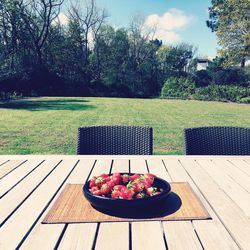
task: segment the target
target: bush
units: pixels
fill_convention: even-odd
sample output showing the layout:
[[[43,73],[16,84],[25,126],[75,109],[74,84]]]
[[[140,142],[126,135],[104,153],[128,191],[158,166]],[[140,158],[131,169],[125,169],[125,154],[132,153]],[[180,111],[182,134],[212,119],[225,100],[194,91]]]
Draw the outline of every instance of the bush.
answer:
[[[246,87],[249,85],[249,76],[248,72],[244,69],[238,68],[228,68],[230,69],[225,69],[214,72],[211,72],[211,73],[213,84],[222,85],[236,85]]]
[[[165,83],[162,88],[161,95],[161,97],[166,98],[164,97],[181,98],[186,99],[191,97],[195,90],[195,85],[190,79],[182,77],[178,78],[176,77],[170,77]]]
[[[250,96],[247,97],[241,98],[238,100],[241,104],[242,103],[250,104]]]
[[[210,85],[212,81],[212,78],[210,74],[209,75],[209,71],[205,70],[200,70],[196,72],[195,71],[194,79],[196,87],[204,87]]]
[[[237,86],[217,85],[212,85],[202,88],[198,88],[193,96],[194,99],[203,100],[223,101],[230,101],[234,102],[240,100],[241,98],[249,96],[249,89],[244,87]]]
[[[0,101],[7,101],[17,99],[22,97],[22,95],[15,92],[11,93],[9,92],[5,92],[1,91],[0,94]]]

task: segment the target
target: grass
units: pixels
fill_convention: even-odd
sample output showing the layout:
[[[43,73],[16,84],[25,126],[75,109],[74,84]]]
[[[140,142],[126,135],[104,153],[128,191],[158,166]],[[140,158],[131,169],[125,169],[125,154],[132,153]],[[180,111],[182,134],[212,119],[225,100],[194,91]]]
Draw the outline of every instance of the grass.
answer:
[[[222,126],[235,126],[250,127],[250,105],[242,104],[177,100],[151,99],[132,99],[110,98],[54,98],[45,97],[41,98],[33,98],[7,102],[0,102],[0,154],[75,154],[77,127],[87,125],[108,125],[112,124],[129,125],[148,125],[153,127],[154,149],[154,154],[182,154],[182,132],[184,127],[209,126],[215,125]]]

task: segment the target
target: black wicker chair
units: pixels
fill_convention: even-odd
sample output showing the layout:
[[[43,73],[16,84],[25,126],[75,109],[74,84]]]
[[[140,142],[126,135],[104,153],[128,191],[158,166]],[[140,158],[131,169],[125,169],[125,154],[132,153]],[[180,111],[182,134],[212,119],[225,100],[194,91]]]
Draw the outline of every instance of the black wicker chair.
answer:
[[[197,128],[190,128],[184,129],[184,143],[185,151],[186,155],[250,155],[250,128],[230,127],[199,127]]]
[[[78,129],[78,133],[77,154],[80,155],[84,154],[91,155],[95,154],[98,155],[152,155],[153,151],[153,146],[152,142],[153,138],[152,132],[152,128],[148,127],[140,126],[92,126],[90,127],[81,127]]]

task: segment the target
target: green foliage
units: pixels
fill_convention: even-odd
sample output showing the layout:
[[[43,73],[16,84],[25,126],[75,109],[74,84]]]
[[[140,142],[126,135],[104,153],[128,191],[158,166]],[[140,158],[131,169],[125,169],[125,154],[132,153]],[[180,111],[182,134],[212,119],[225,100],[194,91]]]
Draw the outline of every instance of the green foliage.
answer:
[[[238,101],[241,103],[250,104],[250,96],[242,98],[241,97]]]
[[[209,8],[209,18],[211,18],[207,22],[208,27],[210,27],[212,31],[215,31],[222,49],[221,54],[227,56],[227,60],[226,64],[228,65],[237,63],[241,63],[242,68],[245,66],[245,62],[250,55],[250,32],[249,25],[250,27],[249,8],[249,0],[212,0],[212,7]]]
[[[161,96],[161,97],[182,98],[186,99],[191,97],[194,92],[195,88],[195,84],[190,80],[187,78],[182,77],[180,78],[174,77],[170,77],[165,83],[162,89]]]
[[[157,53],[159,62],[161,66],[161,69],[165,78],[172,76],[178,76],[182,75],[185,71],[189,61],[194,56],[195,52],[194,46],[184,43],[178,45],[174,46],[163,46],[159,49]]]
[[[207,100],[212,101],[210,100],[217,101],[230,101],[235,102],[244,97],[249,96],[250,92],[249,88],[246,88],[238,86],[218,85],[212,85],[205,87],[201,88],[197,88],[194,95],[193,96],[194,99],[201,100]]]
[[[1,91],[0,94],[0,101],[8,101],[22,98],[22,95],[15,92],[11,93],[9,92],[5,92]]]

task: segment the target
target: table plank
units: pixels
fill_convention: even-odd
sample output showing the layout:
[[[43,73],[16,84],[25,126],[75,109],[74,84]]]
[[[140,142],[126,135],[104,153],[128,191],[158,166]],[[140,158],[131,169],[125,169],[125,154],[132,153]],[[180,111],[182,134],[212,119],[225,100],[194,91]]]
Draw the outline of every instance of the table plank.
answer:
[[[100,226],[97,237],[96,246],[95,250],[96,249],[105,249],[109,250],[109,249],[113,248],[121,250],[129,249],[129,223],[125,222],[121,223],[101,223]],[[129,161],[124,159],[114,159],[113,162],[111,171],[112,173],[119,172],[129,172]]]
[[[132,249],[135,250],[141,250],[142,248],[146,250],[159,250],[163,249],[165,250],[166,248],[164,240],[164,236],[162,226],[160,222],[154,221],[152,222],[134,222],[133,221],[131,230],[132,232]]]
[[[26,160],[11,160],[7,162],[0,166],[0,180],[10,173],[10,172],[14,170],[23,164]]]
[[[69,225],[67,228],[63,238],[58,248],[60,250],[83,250],[92,249],[93,242],[94,240],[94,236],[96,232],[97,227],[96,223],[91,223],[93,224],[79,224]],[[53,249],[49,247],[50,248],[43,248],[46,249]],[[34,250],[36,249],[35,247]]]
[[[250,223],[249,219],[245,214],[224,192],[207,173],[207,172],[196,163],[186,160],[182,160],[182,165],[186,170],[191,177],[192,175],[192,179],[199,188],[209,202],[213,209],[233,238],[237,244],[243,249],[248,249],[250,244]]]
[[[53,200],[53,201],[43,214],[32,231],[31,232],[21,248],[22,249],[36,250],[38,246],[42,245],[44,249],[48,250],[50,249],[54,249],[55,246],[60,243],[59,248],[64,249],[70,249],[69,246],[72,242],[72,249],[73,249],[75,242],[81,242],[83,238],[89,242],[93,243],[94,236],[96,228],[96,224],[94,224],[88,228],[89,224],[76,224],[67,226],[67,229],[64,233],[65,224],[60,224],[56,225],[56,224],[51,225],[47,224],[41,224],[43,219],[53,205],[56,199],[57,199],[61,192],[59,192]],[[79,184],[85,182],[94,163],[94,159],[84,159],[79,162],[61,189],[62,190],[67,183]],[[86,233],[86,237],[82,237],[80,234],[80,232]],[[62,236],[62,241],[58,243],[58,239]],[[72,234],[72,232],[78,232],[79,229],[79,233]],[[43,240],[46,239],[46,241]]]
[[[55,193],[55,191],[65,180],[74,167],[75,167],[76,161],[63,161],[46,179],[32,194],[25,202],[9,219],[1,228],[0,235],[0,249],[12,249],[16,248],[19,244],[29,232],[29,231],[33,226],[37,219],[39,219],[39,216],[43,211]],[[12,236],[15,235],[15,237]]]
[[[47,161],[42,163],[37,169],[28,176],[25,179],[25,180],[20,183],[11,190],[1,199],[0,200],[0,208],[1,206],[0,215],[0,224],[1,224],[20,206],[32,193],[41,183],[52,170],[52,169],[56,167],[59,162],[58,160],[50,160],[52,161]]]
[[[158,159],[147,159],[147,164],[149,171],[150,172],[156,175],[156,176],[166,180],[166,181],[170,182],[171,180],[170,176],[169,175],[161,158],[156,158]]]
[[[119,250],[125,250],[129,249],[129,224],[126,222],[121,222],[119,223],[101,223],[99,229],[98,236],[95,249],[98,250],[108,250],[112,249]]]
[[[250,161],[238,160],[230,160],[232,159],[228,160],[229,162],[239,169],[244,173],[248,175],[249,177],[250,175]]]
[[[198,164],[210,175],[213,180],[239,207],[243,210],[246,215],[250,217],[250,194],[243,188],[231,178],[223,170],[220,165],[216,166],[212,161],[202,160],[197,160]]]
[[[239,249],[232,238],[210,206],[205,198],[188,174],[181,164],[186,159],[182,159],[180,162],[178,159],[174,160],[164,160],[165,164],[172,179],[177,182],[183,181],[187,181],[191,186],[211,216],[213,220],[192,220],[192,224],[200,239],[204,248],[213,250],[214,249],[222,249],[228,250]],[[203,230],[204,225],[208,225],[209,231]],[[188,160],[188,164],[195,164],[195,161]],[[217,248],[214,248],[214,244],[216,244]]]
[[[163,224],[166,237],[167,241],[168,249],[175,250],[179,250],[188,249],[193,250],[197,249],[199,250],[203,249],[196,235],[191,223],[183,221],[179,222],[177,221],[173,221],[175,222],[164,222]]]
[[[142,244],[143,244],[145,250],[156,249],[160,250],[162,249],[166,249],[165,241],[164,240],[164,234],[161,222],[156,221],[154,222],[135,222],[131,223],[132,239],[132,249],[141,249]],[[135,159],[131,159],[130,162],[130,166],[131,172],[140,173],[144,173],[148,172],[147,162],[149,162],[149,160],[146,162],[144,157],[139,157]],[[155,161],[151,160],[149,164],[153,164],[155,168],[161,168],[157,165],[163,163],[159,161]]]
[[[27,176],[39,166],[42,162],[42,160],[29,160],[27,161],[19,167],[13,171],[0,181],[0,199],[12,188],[18,184]]]
[[[248,175],[240,169],[231,163],[231,162],[224,159],[218,159],[211,161],[214,162],[217,167],[218,167],[232,179],[239,185],[243,188],[249,193],[250,193],[250,176]],[[250,169],[250,166],[249,167]]]

